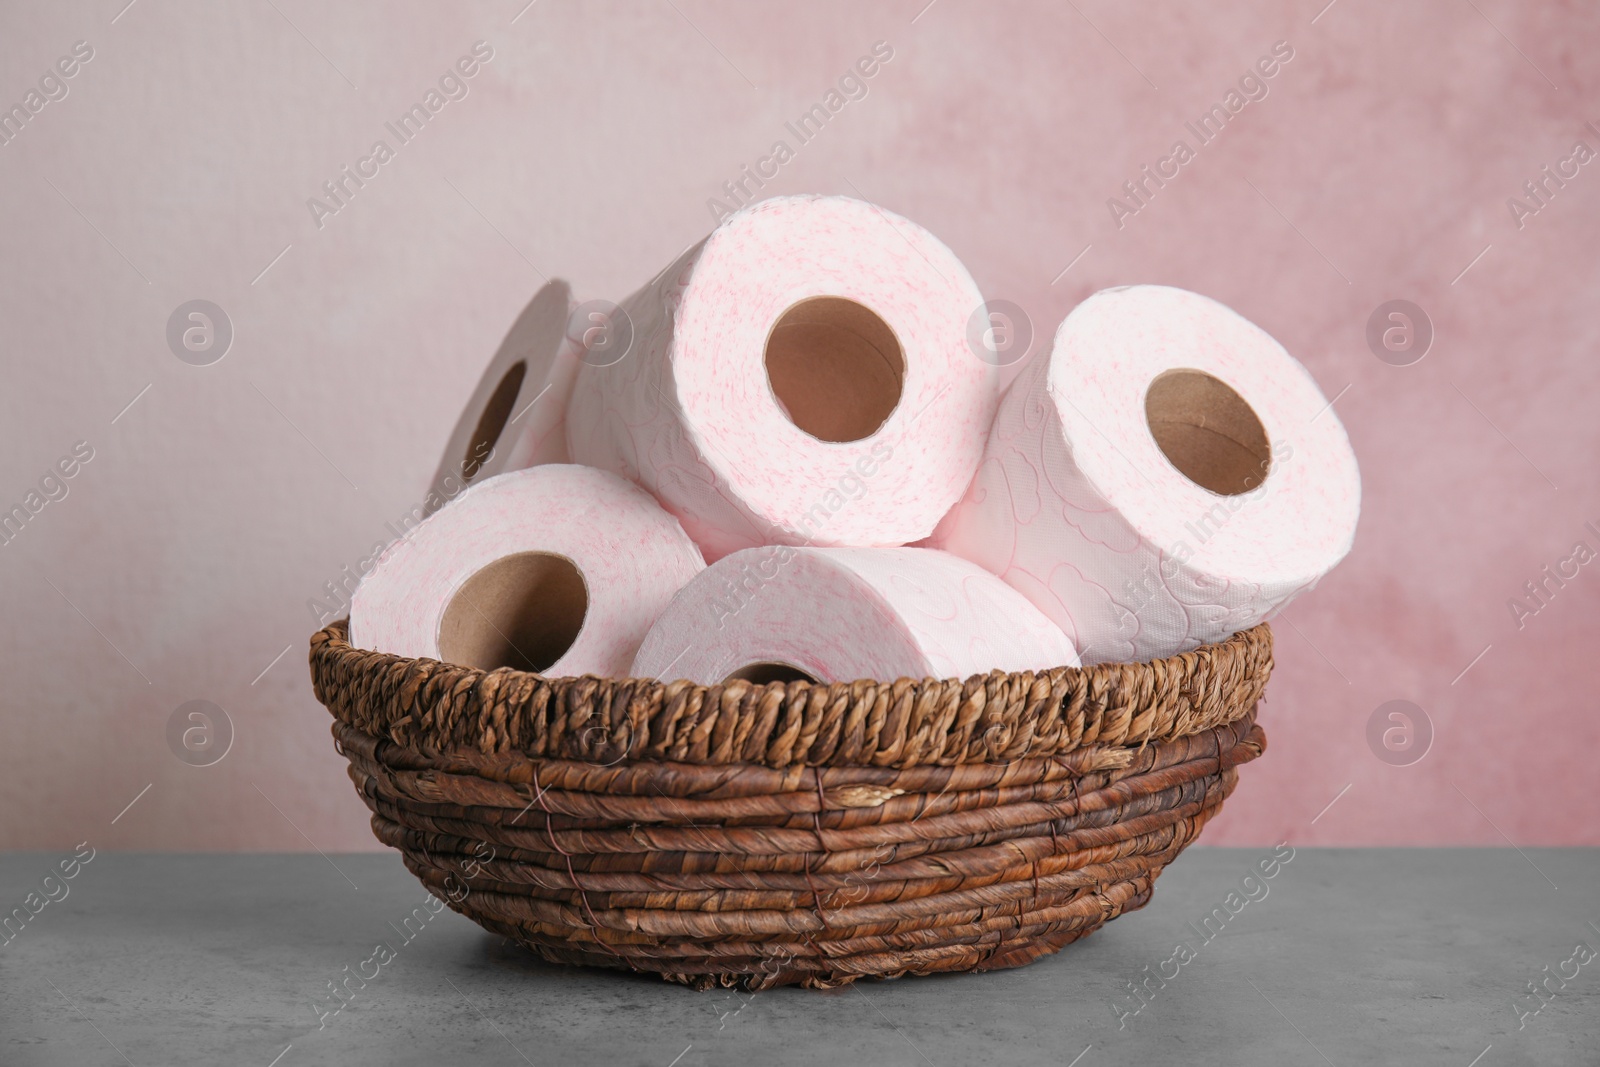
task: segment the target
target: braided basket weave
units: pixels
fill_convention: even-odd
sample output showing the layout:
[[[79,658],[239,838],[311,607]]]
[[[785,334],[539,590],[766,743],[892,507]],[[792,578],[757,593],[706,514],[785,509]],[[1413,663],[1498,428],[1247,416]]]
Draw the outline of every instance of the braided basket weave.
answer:
[[[401,850],[408,869],[455,910],[555,962],[636,969],[694,985],[835,986],[861,977],[1010,968],[1052,952],[1149,900],[1155,877],[1197,834],[1237,783],[1237,765],[1258,757],[1266,744],[1254,713],[1271,669],[1271,634],[1266,624],[1168,660],[943,680],[698,685],[640,679],[550,678],[505,668],[493,672],[355,649],[340,621],[312,636],[310,662],[316,695],[335,717],[334,736],[381,841]]]

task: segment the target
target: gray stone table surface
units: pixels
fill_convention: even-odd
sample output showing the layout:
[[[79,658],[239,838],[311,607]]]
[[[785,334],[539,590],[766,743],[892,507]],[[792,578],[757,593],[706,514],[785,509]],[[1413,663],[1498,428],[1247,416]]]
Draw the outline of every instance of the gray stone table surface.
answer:
[[[1578,945],[1600,949],[1600,850],[1298,850],[1268,878],[1249,877],[1273,850],[1194,847],[1162,875],[1152,902],[1057,955],[1012,972],[874,981],[835,991],[699,992],[632,973],[557,968],[450,912],[405,925],[426,895],[393,854],[169,855],[98,853],[68,881],[45,881],[63,857],[32,852],[0,856],[0,907],[13,917],[0,948],[0,1065],[205,1064],[294,1067],[318,1064],[607,1064],[688,1067],[711,1064],[1039,1064],[1092,1067],[1108,1064],[1404,1064],[1494,1067],[1505,1064],[1600,1064],[1600,962]],[[339,1011],[328,986],[369,960],[380,942],[391,956]]]

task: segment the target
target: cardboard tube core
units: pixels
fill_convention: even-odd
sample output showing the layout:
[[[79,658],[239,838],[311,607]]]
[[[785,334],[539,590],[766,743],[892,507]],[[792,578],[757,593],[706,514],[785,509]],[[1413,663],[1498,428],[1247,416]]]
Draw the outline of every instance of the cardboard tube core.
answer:
[[[777,319],[767,337],[764,360],[771,392],[792,423],[812,437],[829,442],[851,442],[871,436],[885,422],[901,399],[906,366],[901,346],[893,331],[875,312],[856,302],[842,297],[816,297],[794,304]]]
[[[466,454],[463,458],[461,468],[464,480],[471,481],[492,452],[508,421],[526,373],[526,362],[519,360],[509,367],[491,395],[470,438]]]
[[[1166,371],[1153,380],[1145,396],[1145,409],[1150,431],[1161,451],[1177,470],[1201,487],[1220,495],[1238,495],[1259,487],[1271,469],[1271,444],[1258,416],[1240,394],[1218,378],[1199,370],[1185,368]]]
[[[803,681],[817,684],[818,678],[790,664],[776,661],[752,663],[731,673],[723,680],[725,685],[729,681],[742,680],[758,686],[774,682],[786,683],[793,681]]]
[[[587,613],[588,593],[584,575],[572,560],[560,554],[534,551],[514,554],[497,560],[471,576],[454,595],[441,617],[438,643],[441,656],[447,662],[488,670],[504,667],[542,673],[560,659],[577,639]]]

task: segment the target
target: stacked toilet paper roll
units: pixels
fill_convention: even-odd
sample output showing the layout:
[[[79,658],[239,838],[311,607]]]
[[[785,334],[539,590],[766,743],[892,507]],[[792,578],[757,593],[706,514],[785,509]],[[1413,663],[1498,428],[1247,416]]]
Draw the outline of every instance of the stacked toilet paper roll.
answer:
[[[539,464],[568,462],[565,413],[582,354],[581,337],[574,337],[570,316],[574,306],[568,283],[555,279],[540,289],[516,320],[484,372],[449,439],[434,476],[423,509],[429,515],[456,497],[467,486],[499,474]]]
[[[847,197],[796,196],[764,201],[733,215],[619,307],[574,306],[565,282],[546,285],[519,318],[483,378],[449,445],[427,507],[438,511],[386,555],[353,600],[350,637],[358,646],[485,667],[511,666],[553,674],[635,674],[700,681],[935,677],[1171,656],[1254,625],[1314,584],[1349,551],[1359,511],[1359,471],[1337,415],[1304,368],[1263,331],[1211,299],[1163,286],[1130,286],[1095,294],[1062,321],[1051,350],[1028,364],[1001,399],[999,369],[968,341],[982,300],[965,269],[935,237],[901,217]]]
[[[349,636],[354,645],[409,657],[425,657],[490,670],[504,666],[556,675],[625,675],[648,629],[675,594],[705,565],[679,524],[644,491],[606,472],[575,465],[549,464],[500,475],[473,486],[390,548],[353,596]]]
[[[1064,634],[1014,590],[976,565],[947,553],[919,548],[798,548],[779,546],[742,550],[715,563],[680,591],[647,635],[632,666],[634,675],[715,685],[735,677],[758,683],[799,679],[828,682],[875,679],[965,677],[994,670],[1024,672],[1078,664],[1074,649]]]
[[[983,300],[963,266],[943,244],[916,224],[863,202],[843,197],[794,196],[770,199],[736,213],[621,306],[635,333],[631,352],[614,363],[581,368],[567,415],[572,460],[613,471],[646,487],[680,520],[709,560],[762,544],[895,546],[925,537],[969,483],[998,400],[998,373],[967,347],[967,324]]]
[[[1013,383],[1001,405],[974,482],[929,541],[1001,576],[1072,637],[1085,663],[1159,658],[1189,650],[1254,625],[1310,587],[1347,553],[1357,524],[1360,490],[1356,461],[1338,417],[1306,370],[1266,333],[1220,304],[1190,292],[1159,286],[1133,286],[1099,292],[1064,320],[1047,357],[1038,359]]]

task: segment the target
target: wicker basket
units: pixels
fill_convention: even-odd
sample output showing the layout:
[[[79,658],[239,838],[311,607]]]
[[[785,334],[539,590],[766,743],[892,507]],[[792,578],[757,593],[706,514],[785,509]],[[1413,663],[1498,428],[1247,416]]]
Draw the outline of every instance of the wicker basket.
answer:
[[[343,621],[313,635],[310,659],[315,692],[335,717],[334,735],[380,840],[401,850],[408,869],[457,911],[555,962],[628,968],[695,985],[834,986],[861,977],[1012,968],[1054,951],[1148,901],[1155,877],[1196,835],[1236,785],[1237,765],[1261,755],[1265,741],[1254,711],[1271,670],[1271,634],[1264,624],[1219,643],[1161,661],[922,681],[698,685],[640,679],[552,678],[506,669],[491,672],[352,648]]]

